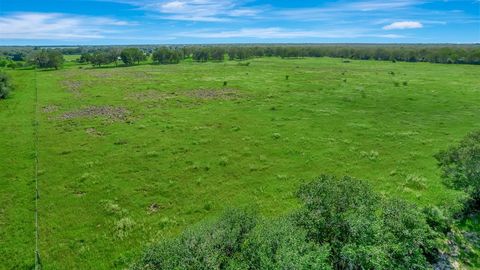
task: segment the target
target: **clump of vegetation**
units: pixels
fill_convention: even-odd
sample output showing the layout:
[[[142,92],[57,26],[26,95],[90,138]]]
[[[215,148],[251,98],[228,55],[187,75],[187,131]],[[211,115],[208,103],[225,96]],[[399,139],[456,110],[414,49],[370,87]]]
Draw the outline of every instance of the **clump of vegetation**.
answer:
[[[452,188],[463,191],[468,194],[469,198],[467,205],[467,210],[480,210],[480,130],[467,135],[457,146],[454,146],[447,150],[441,151],[435,156],[443,173],[442,176],[446,185]]]
[[[164,64],[178,64],[183,57],[183,56],[180,50],[171,49],[166,47],[156,48],[152,55],[152,59],[155,63]]]
[[[299,189],[298,195],[304,204],[303,208],[296,214],[297,223],[308,231],[310,239],[318,243],[328,243],[331,248],[331,261],[336,269],[410,269],[414,268],[423,269],[429,267],[429,259],[435,257],[437,250],[435,238],[435,234],[427,223],[423,214],[414,206],[400,200],[384,199],[380,198],[366,182],[348,177],[339,178],[325,175]]]
[[[229,161],[227,157],[223,156],[224,157],[221,157],[219,161],[219,165],[223,167],[227,166]]]
[[[328,245],[318,245],[313,242],[308,240],[307,231],[295,225],[291,219],[285,218],[271,221],[268,220],[260,223],[250,232],[243,245],[241,259],[236,261],[234,265],[241,267],[233,269],[332,269],[328,259],[330,253],[330,249]]]
[[[248,233],[254,228],[257,221],[257,217],[253,212],[242,210],[228,210],[217,222],[203,224],[195,228],[189,229],[177,238],[170,239],[166,239],[148,249],[140,260],[133,268],[134,269],[168,269],[225,269],[236,263],[235,257],[240,251]]]
[[[64,62],[63,54],[58,50],[48,49],[50,50],[41,50],[37,52],[35,52],[30,55],[30,59],[29,61],[34,64],[37,68],[46,69],[51,68],[58,69],[62,67]]]
[[[379,156],[379,153],[377,151],[373,150],[372,150],[368,152],[364,151],[361,151],[360,154],[361,156],[370,160],[373,161],[377,160]]]
[[[115,237],[119,238],[120,239],[124,239],[134,227],[136,224],[132,219],[128,217],[123,217],[125,218],[122,218],[116,222],[115,223]]]
[[[405,186],[417,189],[424,189],[427,187],[426,182],[427,184],[427,179],[424,177],[413,174],[410,174],[406,176],[405,182]]]
[[[146,60],[146,56],[144,52],[137,48],[126,48],[121,51],[120,56],[121,60],[123,61],[125,65],[132,65],[135,63],[139,64],[142,61]]]
[[[9,96],[10,92],[12,89],[11,80],[9,76],[5,73],[4,72],[0,72],[0,99],[5,99]]]
[[[298,192],[298,197],[302,203],[302,208],[289,215],[276,219],[260,220],[252,211],[240,210],[230,210],[213,223],[206,223],[185,232],[178,237],[166,239],[148,248],[132,269],[329,269],[428,269],[438,255],[438,235],[427,221],[427,216],[416,207],[403,201],[382,198],[376,194],[367,182],[349,177],[338,178],[324,175],[309,183],[302,186]]]

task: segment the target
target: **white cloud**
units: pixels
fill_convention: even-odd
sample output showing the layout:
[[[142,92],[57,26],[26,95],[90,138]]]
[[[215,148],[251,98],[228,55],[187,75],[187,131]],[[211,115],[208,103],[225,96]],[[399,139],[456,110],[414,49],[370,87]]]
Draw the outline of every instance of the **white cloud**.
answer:
[[[417,21],[398,21],[400,22],[395,22],[390,24],[383,27],[384,30],[388,30],[405,29],[411,29],[422,28],[423,26],[423,24]]]
[[[133,24],[126,21],[112,19],[105,17],[82,16],[59,13],[14,13],[0,18],[0,36],[4,39],[47,39],[51,40],[72,39],[94,39],[103,38],[105,34],[114,33],[116,28]]]
[[[396,0],[392,1],[374,0],[370,0],[372,1],[368,1],[354,2],[353,3],[346,5],[349,7],[353,9],[357,9],[363,11],[388,10],[404,8],[420,4],[422,3],[422,1],[412,0]]]
[[[127,4],[134,6],[142,10],[161,14],[160,19],[187,21],[210,22],[222,22],[229,21],[241,17],[252,17],[262,12],[261,8],[250,7],[246,7],[244,1],[226,0],[139,0],[102,0]]]
[[[201,38],[214,38],[218,39],[233,38],[244,38],[267,39],[284,39],[307,38],[347,38],[370,37],[397,38],[401,38],[404,36],[398,35],[387,35],[373,34],[361,29],[346,29],[318,31],[316,30],[288,29],[276,27],[272,27],[268,28],[243,28],[238,30],[220,31],[212,29],[213,30],[205,30],[186,32],[175,34],[180,37]]]

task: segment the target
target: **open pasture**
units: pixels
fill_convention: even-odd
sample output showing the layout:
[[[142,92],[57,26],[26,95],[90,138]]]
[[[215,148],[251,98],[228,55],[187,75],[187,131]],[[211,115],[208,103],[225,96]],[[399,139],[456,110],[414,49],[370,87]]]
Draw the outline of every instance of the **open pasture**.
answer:
[[[433,154],[457,141],[470,131],[480,128],[480,71],[477,66],[371,61],[345,61],[330,58],[298,59],[261,58],[249,61],[249,66],[242,62],[202,63],[183,62],[177,65],[142,65],[130,67],[106,67],[93,69],[86,65],[69,65],[64,70],[48,71],[21,70],[9,71],[17,88],[7,102],[0,102],[0,129],[11,130],[0,141],[3,149],[0,156],[0,210],[0,261],[7,262],[7,268],[27,267],[34,264],[34,118],[38,118],[39,198],[39,248],[44,269],[108,269],[126,267],[145,245],[163,236],[177,233],[187,226],[214,216],[226,208],[253,205],[264,215],[277,215],[296,207],[297,203],[293,193],[299,184],[323,173],[352,176],[369,180],[384,196],[399,196],[421,205],[452,205],[460,194],[442,186]],[[38,103],[35,108],[35,86],[38,91]]]

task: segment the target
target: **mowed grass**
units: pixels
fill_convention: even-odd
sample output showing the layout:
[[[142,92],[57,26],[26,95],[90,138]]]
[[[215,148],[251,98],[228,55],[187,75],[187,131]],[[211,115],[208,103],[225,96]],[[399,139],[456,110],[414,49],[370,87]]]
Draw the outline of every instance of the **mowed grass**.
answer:
[[[460,194],[442,186],[433,154],[458,141],[468,132],[480,128],[480,70],[478,66],[368,61],[344,61],[330,58],[285,60],[274,58],[253,59],[248,67],[233,61],[222,63],[182,63],[178,65],[145,65],[130,67],[90,69],[86,66],[73,66],[57,71],[36,71],[39,95],[39,198],[40,253],[44,269],[108,269],[125,267],[151,242],[179,231],[203,219],[214,217],[227,207],[253,206],[266,216],[278,215],[296,208],[295,191],[300,184],[323,173],[350,176],[367,179],[386,196],[402,197],[420,205],[453,205]],[[17,89],[10,99],[0,102],[1,152],[0,158],[1,204],[0,220],[1,230],[0,259],[8,269],[33,264],[33,222],[34,196],[33,167],[34,71],[11,71]]]

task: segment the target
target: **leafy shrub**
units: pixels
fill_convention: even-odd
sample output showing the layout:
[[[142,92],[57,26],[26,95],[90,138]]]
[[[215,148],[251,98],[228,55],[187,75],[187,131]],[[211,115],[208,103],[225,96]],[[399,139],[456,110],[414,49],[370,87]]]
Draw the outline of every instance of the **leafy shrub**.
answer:
[[[141,259],[132,269],[226,269],[230,267],[229,265],[236,263],[231,259],[237,256],[247,235],[254,227],[257,221],[255,214],[249,211],[239,210],[228,210],[217,222],[210,224],[204,224],[196,228],[190,229],[185,232],[177,238],[171,239],[167,239],[153,246],[146,251]]]
[[[467,208],[478,209],[480,208],[480,130],[469,134],[456,146],[444,151],[439,152],[435,157],[443,173],[442,176],[446,185],[455,189],[463,191],[467,193],[470,199]]]
[[[427,224],[425,216],[413,206],[398,200],[380,199],[366,182],[348,177],[338,178],[330,176],[321,176],[317,180],[302,187],[298,194],[304,205],[302,209],[296,213],[297,224],[307,230],[309,238],[320,244],[329,244],[331,248],[331,259],[335,268],[340,269],[426,269],[429,265],[428,261],[433,259],[436,252],[436,235]]]
[[[242,252],[245,259],[245,269],[333,269],[328,261],[329,251],[328,245],[324,246],[320,246],[308,240],[306,230],[296,227],[292,221],[285,218],[269,222],[264,222],[255,227],[245,242]]]
[[[6,73],[2,72],[0,72],[0,99],[4,99],[7,98],[12,88],[11,81],[10,83],[10,78]]]

